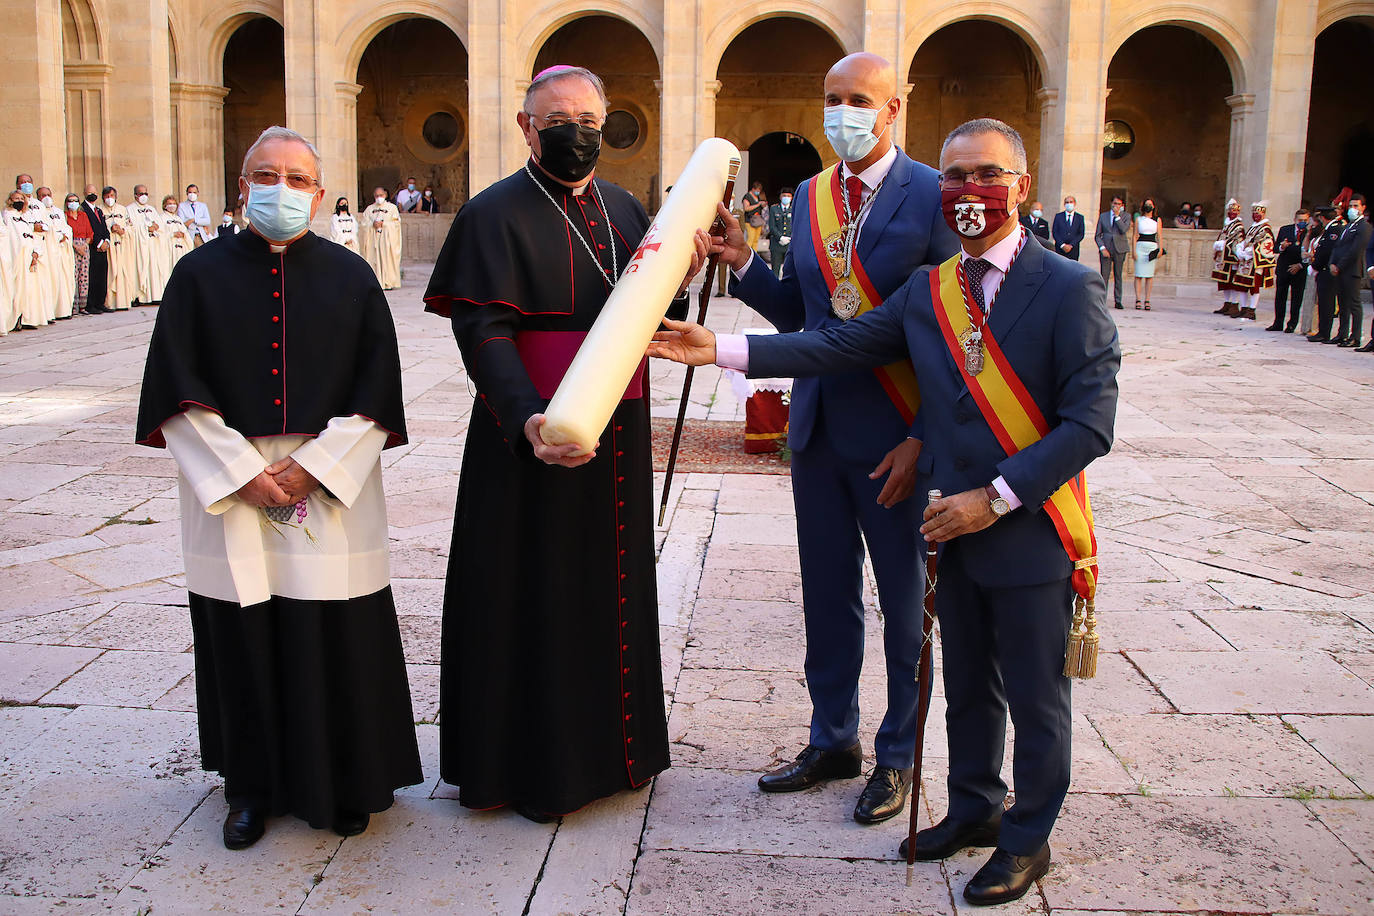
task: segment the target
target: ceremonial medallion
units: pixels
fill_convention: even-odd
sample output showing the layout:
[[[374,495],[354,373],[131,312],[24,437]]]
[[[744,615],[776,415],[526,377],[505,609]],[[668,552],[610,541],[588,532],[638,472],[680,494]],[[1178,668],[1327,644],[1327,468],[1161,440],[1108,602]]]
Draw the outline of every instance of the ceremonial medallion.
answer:
[[[982,340],[982,332],[973,330],[970,326],[960,337],[965,357],[965,370],[969,375],[976,376],[983,371],[985,363],[985,355]]]
[[[842,230],[828,235],[824,241],[825,253],[830,265],[832,276],[838,279],[847,276],[848,272],[845,256],[846,239]]]
[[[847,278],[838,282],[832,295],[832,309],[837,316],[843,320],[849,320],[857,314],[862,300],[858,290]]]

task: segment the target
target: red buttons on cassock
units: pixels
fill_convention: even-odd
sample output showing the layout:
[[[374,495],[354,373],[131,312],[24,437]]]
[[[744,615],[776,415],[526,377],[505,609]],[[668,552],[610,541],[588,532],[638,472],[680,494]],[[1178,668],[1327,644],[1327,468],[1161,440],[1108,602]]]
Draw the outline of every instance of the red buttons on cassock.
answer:
[[[274,342],[271,344],[271,348],[275,350],[275,349],[279,349],[279,344],[278,342]]]
[[[625,597],[620,598],[620,602],[622,605],[627,603],[628,599]]]
[[[625,740],[625,744],[629,744],[633,742],[633,736],[627,736]]]
[[[626,692],[623,694],[623,698],[628,699],[629,699],[631,695],[630,692]]]
[[[598,246],[598,250],[605,250],[606,245],[598,243],[597,248]]]
[[[278,323],[280,320],[280,316],[276,315],[273,315],[271,319],[273,323]]]
[[[273,368],[272,370],[271,368],[271,373],[274,377],[275,376],[279,374],[279,370],[275,368]]]
[[[618,526],[618,530],[622,530],[621,531],[625,530],[625,525],[622,524]]]
[[[619,507],[623,507],[626,503],[623,501],[619,501],[618,504]]]
[[[633,759],[627,759],[627,764],[631,766],[633,766],[635,762]]]
[[[625,451],[621,450],[615,452],[616,457],[622,457],[624,456],[624,452]]]
[[[280,298],[280,292],[278,291],[273,291],[273,298]]]
[[[623,573],[619,576],[622,581],[626,579],[627,579],[627,574]]]
[[[282,404],[282,400],[278,398],[273,401],[274,405],[279,406]]]
[[[627,553],[626,549],[622,549],[619,551],[619,555],[623,556]]]
[[[624,482],[625,478],[624,476],[618,476],[617,478],[617,482]]]
[[[627,620],[621,623],[622,628],[628,627],[629,621]]]
[[[623,430],[623,426],[621,425],[617,425],[614,427],[614,431],[619,432]]]
[[[629,647],[626,643],[625,645],[622,645],[622,651],[628,651]]]
[[[627,667],[622,669],[622,674],[628,675],[630,671],[631,670]]]
[[[275,268],[271,268],[271,274],[273,275],[277,275],[279,271],[278,272],[278,268],[273,267]]]
[[[595,220],[589,220],[589,226],[594,227],[598,224]]]
[[[630,721],[631,717],[631,715],[627,714],[623,717],[625,721]]]

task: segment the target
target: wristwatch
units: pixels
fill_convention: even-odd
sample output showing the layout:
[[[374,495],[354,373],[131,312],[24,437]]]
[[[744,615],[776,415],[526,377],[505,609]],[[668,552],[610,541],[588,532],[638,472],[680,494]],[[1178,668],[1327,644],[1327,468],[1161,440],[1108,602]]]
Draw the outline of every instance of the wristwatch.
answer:
[[[990,484],[985,487],[985,492],[990,502],[990,507],[994,513],[999,518],[1005,516],[1011,511],[1011,507],[1007,500],[1001,496],[997,490],[993,485]]]

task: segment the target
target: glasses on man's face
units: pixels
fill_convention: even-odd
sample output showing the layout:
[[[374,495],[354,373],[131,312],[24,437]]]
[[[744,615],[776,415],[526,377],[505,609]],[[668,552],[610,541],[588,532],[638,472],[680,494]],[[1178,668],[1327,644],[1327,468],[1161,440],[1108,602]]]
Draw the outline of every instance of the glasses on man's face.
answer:
[[[547,116],[530,115],[532,118],[543,123],[546,128],[558,127],[571,123],[575,123],[582,127],[594,130],[599,130],[604,122],[604,117],[586,113],[574,118],[562,113],[552,113]]]
[[[954,190],[962,188],[969,180],[982,187],[992,187],[1002,184],[1005,176],[1019,176],[1022,172],[993,166],[989,166],[969,171],[954,169],[946,170],[939,178],[939,184],[943,189]]]
[[[254,170],[246,176],[251,184],[262,186],[270,186],[278,184],[284,179],[288,187],[296,190],[305,191],[316,186],[317,179],[313,176],[304,173],[294,172],[288,172],[284,176],[274,170]]]

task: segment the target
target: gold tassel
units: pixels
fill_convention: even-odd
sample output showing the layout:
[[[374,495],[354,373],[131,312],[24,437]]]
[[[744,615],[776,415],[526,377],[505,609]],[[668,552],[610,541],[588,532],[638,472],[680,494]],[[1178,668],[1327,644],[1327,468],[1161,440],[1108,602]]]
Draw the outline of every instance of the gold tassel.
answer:
[[[1079,670],[1076,676],[1082,679],[1090,679],[1096,676],[1099,645],[1099,637],[1096,630],[1095,599],[1088,599],[1086,603],[1085,632],[1082,639]]]
[[[1064,677],[1078,677],[1081,666],[1081,657],[1083,645],[1083,637],[1080,630],[1085,620],[1085,603],[1083,597],[1077,596],[1074,602],[1074,612],[1066,649],[1063,673]]]

